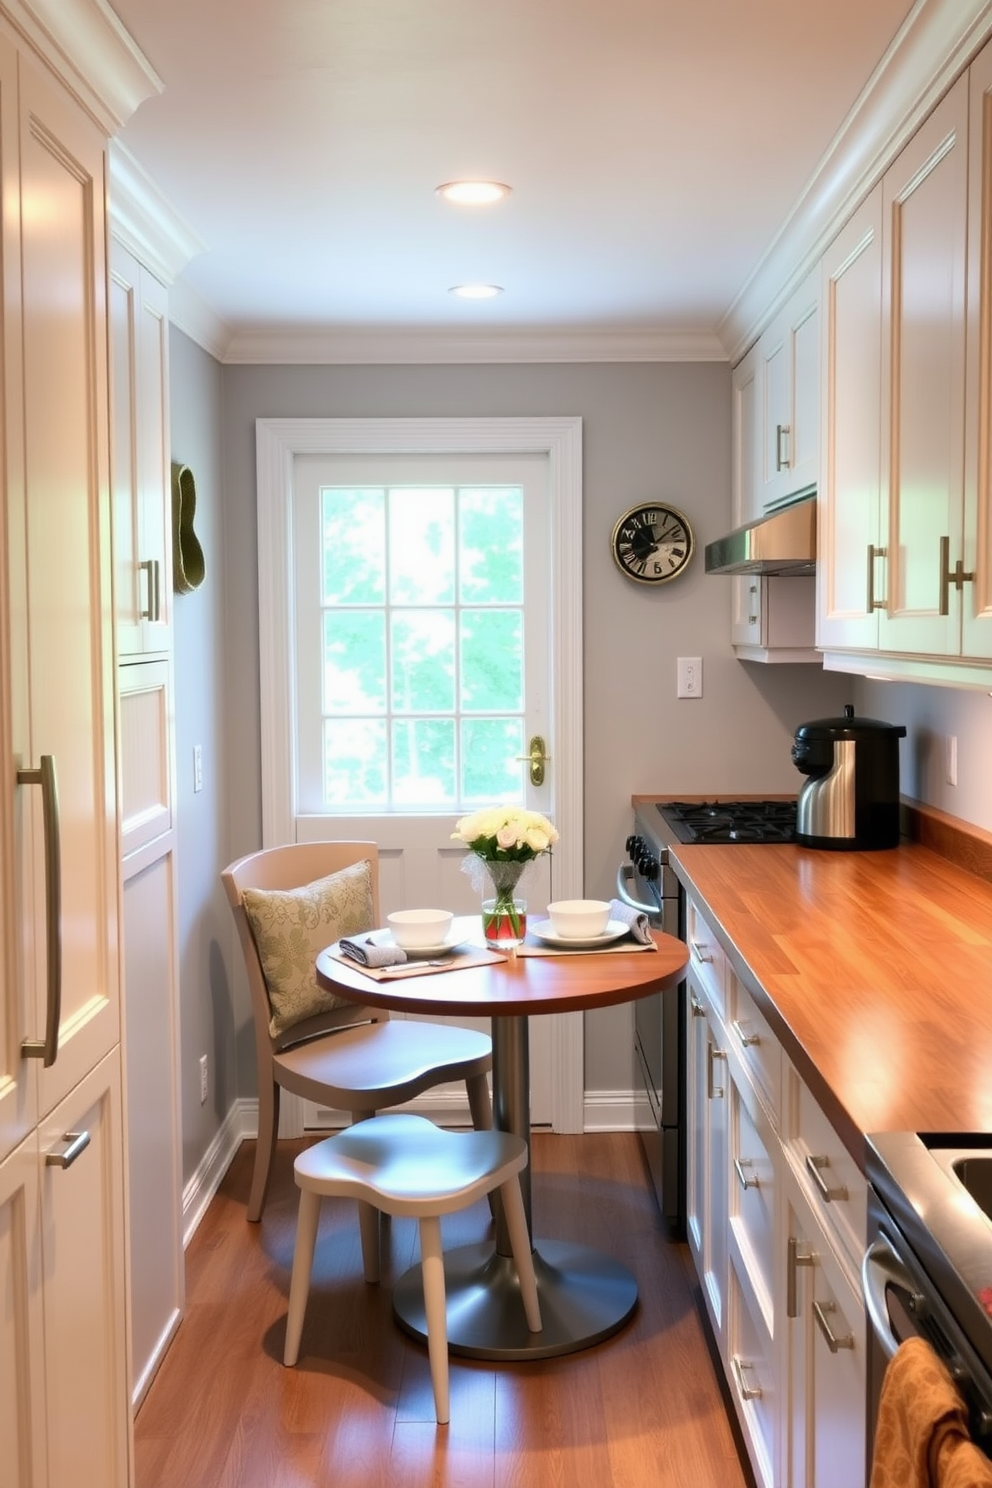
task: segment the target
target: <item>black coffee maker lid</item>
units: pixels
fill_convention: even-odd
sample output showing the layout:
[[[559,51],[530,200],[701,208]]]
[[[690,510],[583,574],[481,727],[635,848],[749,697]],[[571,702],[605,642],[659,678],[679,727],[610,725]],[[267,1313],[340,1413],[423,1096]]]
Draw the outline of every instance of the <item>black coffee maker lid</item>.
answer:
[[[795,732],[795,738],[809,741],[818,740],[856,739],[876,737],[884,733],[896,738],[906,737],[906,727],[874,719],[856,716],[853,705],[849,704],[845,706],[844,716],[811,721],[798,726]]]

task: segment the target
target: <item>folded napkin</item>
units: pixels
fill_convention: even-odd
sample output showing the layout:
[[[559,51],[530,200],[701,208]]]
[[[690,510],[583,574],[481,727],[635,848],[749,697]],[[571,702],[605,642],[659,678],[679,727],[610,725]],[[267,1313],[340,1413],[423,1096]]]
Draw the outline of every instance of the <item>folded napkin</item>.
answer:
[[[652,944],[652,938],[650,933],[648,916],[643,912],[636,910],[617,899],[612,899],[610,903],[609,920],[620,921],[627,925],[632,938],[643,944]]]
[[[338,945],[343,954],[365,966],[372,968],[379,968],[402,964],[407,961],[406,952],[399,946],[388,943],[376,945],[370,936],[352,939],[341,939]]]

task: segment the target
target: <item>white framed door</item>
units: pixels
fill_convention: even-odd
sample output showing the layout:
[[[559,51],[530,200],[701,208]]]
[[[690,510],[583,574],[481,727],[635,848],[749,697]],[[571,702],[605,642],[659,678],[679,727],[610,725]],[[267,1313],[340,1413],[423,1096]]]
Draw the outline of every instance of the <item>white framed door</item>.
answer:
[[[295,737],[297,711],[294,691],[295,595],[292,531],[296,465],[306,457],[538,457],[543,464],[546,534],[542,539],[550,643],[547,649],[548,679],[544,704],[554,742],[545,795],[527,799],[527,804],[553,815],[561,837],[552,861],[540,866],[527,894],[541,896],[540,873],[548,871],[547,897],[582,893],[581,420],[576,418],[518,419],[278,419],[257,421],[258,510],[263,782],[263,839],[266,846],[327,833],[327,819],[299,809]],[[414,864],[427,864],[447,907],[474,912],[478,900],[459,871],[461,852],[449,837],[459,811],[435,812],[433,822],[395,811],[334,819],[335,835],[373,835],[383,854],[383,910],[392,896],[404,897]],[[565,1131],[582,1130],[582,1016],[569,1014],[535,1020],[532,1029],[533,1118]],[[417,901],[423,902],[423,879],[415,878]]]

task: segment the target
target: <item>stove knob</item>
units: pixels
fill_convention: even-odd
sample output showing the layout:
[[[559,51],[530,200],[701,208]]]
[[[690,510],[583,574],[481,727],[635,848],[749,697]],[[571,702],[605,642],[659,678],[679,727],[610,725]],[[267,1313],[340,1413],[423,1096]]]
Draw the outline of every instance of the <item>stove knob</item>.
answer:
[[[646,854],[638,860],[638,871],[645,880],[650,881],[656,880],[659,875],[659,865],[656,859],[649,854]]]
[[[637,835],[631,834],[626,838],[625,849],[629,857],[633,860],[635,852],[639,845],[640,839]]]

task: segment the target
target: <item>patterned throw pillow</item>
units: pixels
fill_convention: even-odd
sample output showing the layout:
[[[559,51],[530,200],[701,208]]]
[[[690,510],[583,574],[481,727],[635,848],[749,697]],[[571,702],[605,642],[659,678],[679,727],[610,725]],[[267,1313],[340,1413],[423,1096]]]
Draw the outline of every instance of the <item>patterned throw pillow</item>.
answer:
[[[243,889],[242,900],[254,937],[266,983],[270,1007],[270,1033],[274,1038],[307,1017],[345,1005],[348,1001],[325,991],[316,983],[315,960],[319,952],[342,937],[373,928],[371,864],[366,860],[295,890]]]

